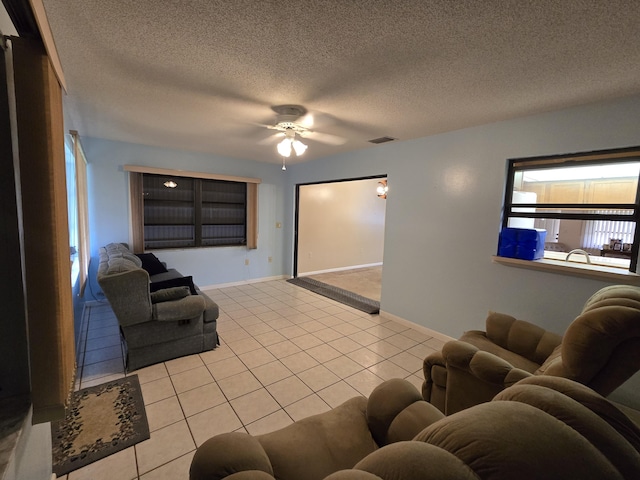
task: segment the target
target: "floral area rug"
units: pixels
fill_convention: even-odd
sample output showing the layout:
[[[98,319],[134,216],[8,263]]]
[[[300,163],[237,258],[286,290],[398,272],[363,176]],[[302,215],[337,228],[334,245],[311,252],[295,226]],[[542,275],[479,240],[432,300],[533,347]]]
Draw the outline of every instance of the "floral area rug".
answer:
[[[59,477],[149,438],[150,434],[138,377],[134,375],[96,386],[83,389],[73,393],[65,419],[52,423],[52,436],[53,472]]]

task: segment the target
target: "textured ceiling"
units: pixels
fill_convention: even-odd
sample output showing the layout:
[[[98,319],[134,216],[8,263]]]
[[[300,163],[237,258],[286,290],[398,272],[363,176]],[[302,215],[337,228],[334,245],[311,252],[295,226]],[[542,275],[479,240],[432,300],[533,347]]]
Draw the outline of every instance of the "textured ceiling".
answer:
[[[191,1],[145,0],[43,0],[68,83],[67,112],[80,135],[219,154],[225,156],[277,163],[281,160],[272,144],[258,143],[274,133],[261,125],[276,122],[271,105],[302,104],[314,115],[314,130],[348,139],[339,147],[307,139],[309,147],[303,158],[287,160],[293,163],[364,148],[377,148],[366,141],[385,135],[405,140],[539,112],[640,93],[640,1],[592,0],[486,1],[442,0],[338,0],[285,2],[277,0],[213,0]]]

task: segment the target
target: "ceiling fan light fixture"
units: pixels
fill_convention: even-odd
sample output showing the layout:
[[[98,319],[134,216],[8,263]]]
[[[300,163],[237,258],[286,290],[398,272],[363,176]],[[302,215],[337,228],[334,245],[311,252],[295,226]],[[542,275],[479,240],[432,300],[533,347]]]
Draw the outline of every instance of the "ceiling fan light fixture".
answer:
[[[308,148],[306,144],[304,144],[298,140],[294,140],[292,143],[293,148],[297,156],[301,156],[306,150]]]
[[[284,138],[277,146],[277,150],[280,155],[284,157],[289,157],[291,154],[292,148],[291,144],[291,140],[288,138]]]
[[[285,133],[285,137],[282,141],[278,143],[277,150],[280,155],[284,157],[290,157],[293,148],[297,157],[301,155],[307,150],[307,145],[296,139],[296,132],[292,129],[288,129],[283,133]]]

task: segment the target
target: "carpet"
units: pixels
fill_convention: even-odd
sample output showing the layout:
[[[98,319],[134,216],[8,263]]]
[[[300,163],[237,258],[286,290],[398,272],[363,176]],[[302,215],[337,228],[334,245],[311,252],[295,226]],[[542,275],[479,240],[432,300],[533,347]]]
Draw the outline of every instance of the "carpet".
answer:
[[[321,282],[308,277],[289,278],[287,282],[304,288],[339,302],[350,306],[366,313],[373,314],[379,313],[380,307],[380,302],[367,298],[344,289]]]
[[[149,428],[139,382],[137,375],[132,375],[124,378],[80,390],[73,393],[65,419],[53,422],[51,427],[52,436],[53,472],[59,477],[149,438]]]

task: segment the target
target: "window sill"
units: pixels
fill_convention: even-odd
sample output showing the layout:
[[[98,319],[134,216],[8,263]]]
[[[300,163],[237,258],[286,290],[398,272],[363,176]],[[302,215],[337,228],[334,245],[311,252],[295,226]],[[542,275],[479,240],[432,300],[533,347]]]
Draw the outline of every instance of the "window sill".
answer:
[[[529,269],[548,272],[612,282],[621,284],[640,285],[640,275],[628,271],[620,268],[591,265],[585,263],[569,262],[558,260],[547,259],[533,260],[532,261],[496,256],[492,256],[492,262],[512,267]]]

